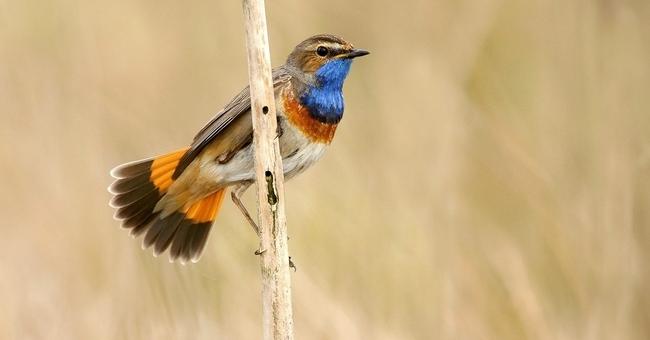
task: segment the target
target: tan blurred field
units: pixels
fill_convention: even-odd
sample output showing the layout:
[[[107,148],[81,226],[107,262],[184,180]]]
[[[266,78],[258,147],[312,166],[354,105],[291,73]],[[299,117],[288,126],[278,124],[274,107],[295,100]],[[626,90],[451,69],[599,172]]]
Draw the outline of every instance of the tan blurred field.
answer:
[[[330,152],[317,166],[286,186],[291,253],[299,269],[293,275],[296,339],[650,339],[650,3],[646,0],[532,0],[334,1],[268,1],[272,62],[279,66],[293,46],[311,34],[327,32],[341,35],[373,53],[355,63],[345,87],[347,112]],[[0,187],[0,339],[258,339],[261,334],[260,278],[255,236],[231,202],[227,202],[200,263],[188,266],[168,263],[165,257],[155,258],[119,228],[108,205],[109,169],[116,164],[169,151],[188,144],[196,131],[248,81],[240,1],[164,1],[0,0]],[[246,200],[254,205],[252,190]]]

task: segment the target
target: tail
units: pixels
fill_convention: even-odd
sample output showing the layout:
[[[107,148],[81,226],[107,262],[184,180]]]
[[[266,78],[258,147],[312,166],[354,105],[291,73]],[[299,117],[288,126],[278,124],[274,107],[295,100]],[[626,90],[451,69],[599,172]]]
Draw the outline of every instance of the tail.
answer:
[[[157,203],[166,195],[167,191],[174,181],[172,176],[181,158],[188,149],[183,149],[164,155],[121,165],[111,170],[111,175],[116,179],[108,189],[110,193],[114,195],[109,204],[117,210],[114,217],[122,222],[122,227],[131,230],[131,234],[136,237],[146,232],[143,242],[143,249],[153,246],[156,257],[170,247],[170,261],[180,259],[181,263],[198,261],[206,244],[210,229],[223,200],[225,189],[213,193],[200,200],[184,206],[169,215],[163,216],[156,207]]]

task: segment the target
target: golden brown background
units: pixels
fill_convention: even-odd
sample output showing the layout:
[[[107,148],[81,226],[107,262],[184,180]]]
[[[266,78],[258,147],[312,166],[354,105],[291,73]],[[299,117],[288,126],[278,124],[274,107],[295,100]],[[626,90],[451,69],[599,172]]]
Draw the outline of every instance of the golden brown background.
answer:
[[[293,275],[296,339],[650,339],[650,1],[563,0],[291,1],[267,3],[274,66],[281,64],[294,45],[312,34],[327,32],[341,35],[373,53],[355,62],[345,87],[347,110],[330,152],[317,166],[286,186],[291,253],[299,268]],[[188,144],[196,131],[248,81],[240,1],[68,0],[0,0],[0,210],[0,339],[258,339],[261,333],[260,275],[254,234],[230,202],[226,204],[200,264],[184,266],[153,257],[117,225],[107,204],[108,169],[120,163],[169,151]]]

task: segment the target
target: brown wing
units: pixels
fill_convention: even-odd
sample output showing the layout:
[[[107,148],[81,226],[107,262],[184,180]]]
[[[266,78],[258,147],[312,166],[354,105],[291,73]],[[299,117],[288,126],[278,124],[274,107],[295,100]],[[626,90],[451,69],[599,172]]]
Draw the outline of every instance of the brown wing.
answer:
[[[225,150],[225,152],[231,152],[239,149],[252,141],[252,120],[250,114],[250,92],[248,86],[236,96],[212,119],[203,127],[195,137],[189,149],[181,159],[172,177],[174,179],[178,178],[187,167],[206,147],[214,142],[223,143],[219,149]],[[273,84],[275,92],[283,85],[288,84],[291,77],[283,67],[273,70]]]

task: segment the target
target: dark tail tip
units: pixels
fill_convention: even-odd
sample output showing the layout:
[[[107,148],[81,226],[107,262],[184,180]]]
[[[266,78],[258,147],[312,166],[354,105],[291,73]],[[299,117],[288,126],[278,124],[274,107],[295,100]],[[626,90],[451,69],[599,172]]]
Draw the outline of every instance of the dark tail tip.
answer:
[[[178,259],[183,264],[190,262],[198,262],[207,242],[208,236],[212,226],[212,221],[198,223],[187,218],[184,213],[175,212],[168,216],[163,218],[156,218],[147,231],[142,244],[143,248],[148,248],[153,246],[155,257],[169,249],[170,262],[172,262]]]

